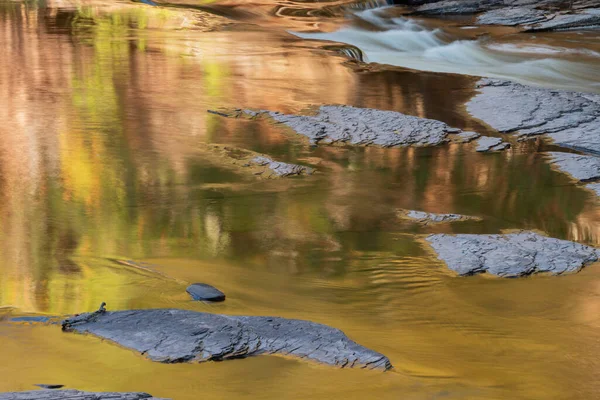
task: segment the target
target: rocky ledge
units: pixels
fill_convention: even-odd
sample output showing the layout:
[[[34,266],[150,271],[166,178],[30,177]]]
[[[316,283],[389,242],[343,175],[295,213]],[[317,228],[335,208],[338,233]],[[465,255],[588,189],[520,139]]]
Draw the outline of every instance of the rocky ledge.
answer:
[[[461,275],[471,275],[485,272],[502,277],[514,277],[525,276],[537,273],[546,273],[554,275],[577,271],[589,264],[598,261],[600,254],[598,249],[569,241],[543,236],[533,232],[525,232],[510,234],[493,234],[489,235],[463,234],[452,235],[444,234],[432,234],[425,239],[437,254],[439,259],[445,262],[449,268]]]
[[[502,151],[510,147],[510,144],[505,142],[501,138],[482,136],[477,141],[477,145],[476,152],[495,152]]]
[[[551,164],[557,165],[557,168],[573,177],[573,178],[583,182],[600,179],[600,157],[559,152],[549,152],[545,154],[549,157]]]
[[[340,330],[324,325],[307,321],[270,317],[244,316],[229,316],[174,309],[133,310],[109,312],[105,310],[104,303],[98,311],[79,315],[63,321],[63,330],[90,334],[109,340],[147,356],[152,360],[167,363],[217,361],[266,354],[273,354],[293,357],[344,368],[359,368],[385,370],[392,368],[390,361],[383,355],[359,345],[351,340]]]
[[[0,400],[162,400],[145,393],[111,392],[87,392],[75,390],[37,390],[36,391],[14,392],[0,393]]]
[[[466,221],[470,220],[475,221],[479,221],[482,219],[478,217],[455,214],[443,214],[425,212],[421,211],[400,209],[397,212],[398,218],[412,220],[423,225],[451,222]]]
[[[415,14],[438,16],[442,15],[473,14],[480,14],[477,19],[477,23],[484,25],[495,25],[520,26],[526,31],[552,31],[582,29],[600,29],[600,8],[598,2],[594,0],[574,0],[571,7],[570,1],[560,0],[436,0],[411,0],[410,4],[418,6],[414,9]]]
[[[397,112],[338,105],[327,105],[319,107],[317,115],[293,115],[267,111],[237,110],[231,113],[218,112],[219,115],[230,117],[249,117],[254,118],[265,116],[290,128],[295,132],[308,138],[311,144],[329,144],[336,143],[358,145],[375,145],[383,147],[414,146],[432,146],[449,142],[466,143],[480,136],[474,132],[466,132],[457,128],[453,128],[440,121],[407,115]]]
[[[547,89],[527,86],[509,81],[485,78],[478,82],[479,93],[466,104],[468,112],[501,132],[508,133],[517,132],[521,137],[545,134],[552,139],[557,145],[590,153],[600,154],[600,95]]]

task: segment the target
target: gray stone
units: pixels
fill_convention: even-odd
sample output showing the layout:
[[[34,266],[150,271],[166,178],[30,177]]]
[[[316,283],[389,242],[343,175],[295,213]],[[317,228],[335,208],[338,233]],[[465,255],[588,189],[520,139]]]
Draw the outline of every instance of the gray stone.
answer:
[[[0,393],[0,400],[143,400],[162,400],[145,393],[121,392],[87,392],[75,390],[35,390],[37,391],[12,392]]]
[[[316,116],[288,115],[275,112],[265,112],[276,121],[286,125],[296,132],[309,138],[311,143],[347,143],[357,145],[376,145],[384,147],[405,146],[429,146],[436,145],[450,141],[466,142],[473,139],[473,132],[466,133],[457,128],[453,128],[442,122],[435,120],[406,115],[399,112],[341,106],[321,106]]]
[[[495,137],[491,137],[483,136],[478,139],[476,151],[479,152],[490,152],[501,151],[507,149],[510,145],[510,144],[502,141],[502,139]]]
[[[448,214],[430,213],[422,211],[401,209],[397,211],[400,218],[413,220],[424,225],[439,223],[452,222],[472,220],[481,220],[480,218],[476,217],[457,214]]]
[[[295,175],[309,175],[313,173],[313,169],[309,167],[293,164],[275,161],[268,157],[264,156],[257,156],[250,161],[250,164],[253,164],[263,166],[268,166],[271,171],[276,175],[280,177],[285,177]]]
[[[600,196],[600,183],[594,183],[584,186],[588,189],[592,191],[598,196]]]
[[[586,29],[600,29],[600,8],[595,8],[591,9],[587,9],[572,13],[559,14],[546,21],[527,27],[526,31],[532,32],[541,31],[556,31],[563,30]]]
[[[502,5],[502,0],[448,0],[422,5],[416,8],[417,14],[434,15],[461,14],[471,14],[485,11],[498,6]]]
[[[591,156],[559,152],[548,152],[547,154],[550,158],[550,162],[558,167],[562,171],[581,181],[586,181],[595,180],[600,178],[600,158],[595,156]]]
[[[502,277],[516,277],[539,273],[546,273],[557,275],[569,272],[576,272],[585,266],[598,260],[600,253],[598,249],[569,241],[552,238],[526,231],[521,233],[484,235],[468,234],[459,234],[455,235],[439,234],[430,235],[426,239],[442,261],[446,263],[449,268],[461,275],[471,275],[485,272]]]
[[[167,363],[216,361],[239,358],[263,354],[275,354],[310,360],[324,364],[345,368],[360,368],[386,370],[392,367],[388,358],[353,342],[339,330],[328,326],[307,321],[271,317],[219,315],[185,310],[167,309],[135,310],[108,312],[102,309],[92,313],[86,313],[64,321],[63,330],[91,334],[114,342],[145,355],[152,360]]]
[[[194,300],[201,301],[206,301],[217,302],[224,301],[226,297],[224,293],[212,286],[207,284],[201,283],[195,283],[187,287],[186,292],[191,295]]]
[[[592,153],[600,154],[600,95],[547,89],[527,86],[508,81],[484,78],[478,82],[480,93],[473,97],[466,105],[468,112],[501,132],[517,132],[521,135],[538,135],[547,134],[557,145]]]
[[[534,9],[530,7],[507,7],[488,11],[480,15],[477,19],[477,24],[488,25],[502,25],[511,26],[529,24],[545,21],[548,19],[545,12],[540,10]]]

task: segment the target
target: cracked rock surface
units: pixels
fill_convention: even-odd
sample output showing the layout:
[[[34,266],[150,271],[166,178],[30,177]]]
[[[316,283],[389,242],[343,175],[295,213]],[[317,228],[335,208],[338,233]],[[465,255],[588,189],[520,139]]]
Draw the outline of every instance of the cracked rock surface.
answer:
[[[340,330],[324,325],[306,321],[272,317],[242,316],[230,316],[174,309],[135,310],[108,312],[101,308],[98,312],[82,314],[63,322],[63,330],[91,334],[114,342],[145,355],[152,360],[166,363],[215,361],[245,357],[263,354],[275,354],[294,357],[343,368],[360,368],[386,370],[392,367],[388,357],[359,345],[351,340]]]
[[[266,113],[276,121],[289,127],[299,134],[308,137],[311,143],[345,143],[357,145],[376,145],[384,147],[407,146],[431,146],[451,141],[464,142],[472,140],[477,134],[451,127],[440,121],[406,115],[399,112],[360,108],[348,106],[320,106],[317,116],[288,115],[275,112]]]
[[[75,390],[35,390],[37,391],[12,392],[0,393],[0,400],[143,400],[162,400],[145,393],[111,392],[87,392]]]
[[[279,177],[284,177],[296,175],[309,175],[313,173],[313,169],[305,166],[275,161],[269,157],[263,156],[256,156],[248,163],[261,166],[267,166],[271,171],[275,175]]]
[[[600,177],[600,157],[558,152],[548,152],[547,154],[550,158],[550,162],[558,167],[562,171],[570,175],[574,178],[582,182],[599,179]]]
[[[591,9],[583,10],[577,13],[561,14],[555,15],[543,22],[527,27],[526,31],[534,32],[537,31],[554,31],[580,29],[600,29],[600,8]]]
[[[536,23],[546,21],[547,17],[545,11],[534,9],[530,7],[509,7],[507,8],[502,8],[488,11],[480,15],[477,19],[477,23],[484,25],[499,25],[512,26]]]
[[[504,133],[517,132],[523,136],[547,134],[557,145],[586,152],[600,154],[600,95],[547,89],[527,86],[509,81],[484,78],[478,82],[480,93],[473,97],[467,104],[467,109],[470,114],[482,120],[499,131]]]
[[[507,149],[511,145],[503,141],[500,138],[483,136],[478,139],[476,151],[479,152],[492,152],[501,151]]]
[[[536,233],[527,231],[513,234],[493,234],[489,235],[467,234],[450,235],[446,234],[435,234],[428,236],[426,240],[437,254],[439,259],[445,262],[449,268],[461,275],[471,275],[485,272],[502,277],[515,277],[524,276],[536,273],[548,273],[554,275],[577,271],[589,264],[597,261],[600,255],[600,250],[574,242],[543,236]]]
[[[476,217],[457,214],[431,213],[422,211],[412,210],[404,210],[402,209],[397,211],[400,218],[413,220],[417,222],[425,225],[438,223],[451,222],[473,220],[480,220],[480,218]]]

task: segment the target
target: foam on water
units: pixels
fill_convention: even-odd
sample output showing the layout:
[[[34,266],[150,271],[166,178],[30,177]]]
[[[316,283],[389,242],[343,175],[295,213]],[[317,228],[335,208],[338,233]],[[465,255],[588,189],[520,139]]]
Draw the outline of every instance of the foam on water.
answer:
[[[428,29],[413,20],[402,18],[387,18],[383,15],[388,7],[357,12],[355,15],[362,24],[353,24],[329,33],[309,33],[291,32],[302,38],[332,41],[354,45],[362,50],[366,62],[387,64],[421,70],[463,74],[510,79],[524,83],[578,90],[600,92],[600,68],[590,63],[576,62],[548,56],[558,56],[562,54],[575,54],[572,49],[555,48],[548,46],[535,46],[536,52],[530,49],[508,44],[499,45],[493,43],[487,44],[481,40],[456,40],[440,29]],[[364,28],[365,22],[374,29]],[[582,49],[580,53],[587,53]]]

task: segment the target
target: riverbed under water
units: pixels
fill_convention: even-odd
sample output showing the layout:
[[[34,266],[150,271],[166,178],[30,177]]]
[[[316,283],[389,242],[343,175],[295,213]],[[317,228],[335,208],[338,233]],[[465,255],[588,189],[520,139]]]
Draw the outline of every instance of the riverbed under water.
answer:
[[[138,3],[0,2],[0,333],[0,391],[32,390],[35,383],[55,383],[90,391],[142,391],[174,399],[366,399],[591,399],[600,397],[600,264],[570,276],[497,279],[481,276],[456,278],[421,242],[431,232],[496,233],[511,229],[536,229],[554,237],[600,246],[600,204],[595,196],[550,167],[540,152],[553,147],[539,139],[517,144],[500,154],[478,154],[468,145],[397,149],[333,146],[312,147],[270,122],[226,119],[205,110],[238,107],[296,112],[318,104],[341,104],[390,110],[441,120],[453,126],[494,136],[498,134],[466,113],[463,104],[474,95],[477,78],[456,72],[504,77],[550,86],[555,82],[539,72],[523,76],[512,64],[525,62],[542,69],[551,64],[559,86],[598,92],[599,32],[526,35],[510,29],[462,29],[466,21],[400,20],[395,8],[377,10],[380,27],[365,26],[339,2],[228,2],[195,6],[191,1],[158,8]],[[269,315],[312,320],[342,329],[351,339],[388,356],[396,369],[387,373],[359,370],[341,370],[279,357],[266,357],[199,364],[160,364],[96,338],[62,333],[57,326],[8,323],[9,315],[62,315],[95,310],[105,300],[109,310],[169,307],[228,314]],[[390,47],[377,59],[365,43],[341,32],[397,31],[397,27],[447,43],[472,40],[468,45],[511,65],[505,67],[452,54],[433,66],[419,50]],[[279,160],[314,166],[319,172],[309,177],[266,180],[238,173],[206,154],[208,143],[227,144],[270,155]],[[398,208],[480,216],[484,221],[422,226],[396,217]],[[192,302],[184,289],[191,282],[208,282],[226,292],[228,300],[217,305]],[[341,44],[346,38],[377,65],[348,60],[356,51]],[[299,38],[314,32],[337,32],[334,43]],[[487,32],[485,44],[477,42],[482,30]]]

